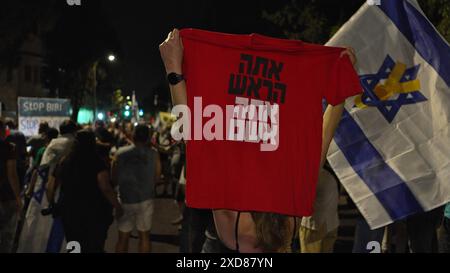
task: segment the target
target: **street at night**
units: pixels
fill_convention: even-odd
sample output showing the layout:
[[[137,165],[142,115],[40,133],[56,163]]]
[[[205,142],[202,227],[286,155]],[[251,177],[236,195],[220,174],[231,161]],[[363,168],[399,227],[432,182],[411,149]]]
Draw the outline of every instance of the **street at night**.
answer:
[[[17,259],[50,256],[91,257],[110,259],[113,266],[123,259],[143,259],[146,264],[178,272],[220,271],[277,272],[306,262],[317,263],[313,255],[325,260],[339,257],[338,264],[346,264],[344,254],[369,254],[356,257],[399,257],[420,262],[415,253],[449,254],[450,243],[450,0],[257,0],[239,1],[197,0],[137,1],[77,0],[3,0],[0,9],[0,254]]]

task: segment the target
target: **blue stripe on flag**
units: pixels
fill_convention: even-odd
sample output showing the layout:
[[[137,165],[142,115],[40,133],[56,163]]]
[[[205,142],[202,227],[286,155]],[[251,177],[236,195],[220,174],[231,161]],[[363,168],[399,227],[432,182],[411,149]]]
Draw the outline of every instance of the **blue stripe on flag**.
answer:
[[[402,179],[384,162],[383,158],[367,138],[361,129],[346,110],[335,135],[335,141],[355,171],[375,195],[393,220],[401,219],[407,216],[424,210],[414,195]],[[450,85],[450,47],[436,31],[428,19],[406,0],[382,1],[379,7],[391,20],[415,48],[418,53],[434,68],[448,86]]]
[[[352,167],[378,199],[385,209],[393,221],[404,218],[415,213],[424,211],[422,207],[418,202],[414,195],[405,183],[398,175],[384,160],[376,149],[367,138],[361,129],[345,109],[339,128],[337,128],[334,139],[337,144]]]
[[[62,222],[60,218],[54,218],[51,229],[50,234],[47,245],[46,252],[47,253],[60,253],[63,241],[64,241],[64,233],[63,226]]]
[[[434,28],[427,18],[406,0],[396,0],[394,1],[381,1],[381,5],[379,7],[391,20],[415,48],[418,53],[432,66],[443,79],[448,86],[450,86],[450,47]]]

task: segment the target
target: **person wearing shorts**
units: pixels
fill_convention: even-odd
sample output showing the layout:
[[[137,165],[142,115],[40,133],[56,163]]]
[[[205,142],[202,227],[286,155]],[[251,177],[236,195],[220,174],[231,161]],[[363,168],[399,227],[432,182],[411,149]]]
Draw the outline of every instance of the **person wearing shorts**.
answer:
[[[154,200],[150,199],[139,203],[131,204],[123,204],[124,215],[118,220],[118,227],[120,232],[126,233],[130,233],[136,228],[140,232],[146,232],[151,230],[152,224],[152,220],[154,208]]]
[[[124,215],[118,219],[119,238],[116,247],[116,252],[121,253],[128,252],[128,243],[131,232],[136,228],[139,234],[139,252],[144,253],[150,252],[150,240],[149,236],[152,225],[152,219],[154,208],[155,191],[154,186],[161,173],[161,165],[158,153],[150,147],[150,129],[145,125],[139,125],[134,128],[133,140],[134,144],[129,146],[123,147],[118,150],[112,165],[112,175],[114,184],[118,185],[119,195],[122,204]]]

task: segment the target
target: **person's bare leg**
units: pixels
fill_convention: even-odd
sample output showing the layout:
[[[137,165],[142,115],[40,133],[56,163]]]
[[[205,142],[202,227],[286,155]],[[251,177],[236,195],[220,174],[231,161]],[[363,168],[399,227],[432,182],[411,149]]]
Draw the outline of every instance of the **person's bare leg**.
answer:
[[[126,253],[128,252],[128,248],[129,242],[130,232],[126,233],[119,231],[119,237],[116,246],[116,253]]]
[[[179,212],[180,216],[171,222],[172,225],[180,225],[182,223],[184,210],[185,208],[185,203],[183,202],[178,201],[177,203],[176,201]]]
[[[150,253],[151,249],[150,236],[149,237],[150,232],[148,231],[145,232],[139,231],[139,252],[142,253]]]

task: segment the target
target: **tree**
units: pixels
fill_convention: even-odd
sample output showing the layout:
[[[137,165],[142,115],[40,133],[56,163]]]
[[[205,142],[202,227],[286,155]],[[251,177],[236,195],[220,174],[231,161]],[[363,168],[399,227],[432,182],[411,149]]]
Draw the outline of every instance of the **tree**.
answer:
[[[66,1],[52,0],[43,1],[21,0],[3,0],[0,12],[0,59],[0,69],[10,69],[19,64],[18,51],[28,34],[32,33],[40,37],[43,41],[45,49],[45,65],[42,72],[43,83],[44,87],[50,90],[50,96],[56,96],[71,99],[73,111],[73,118],[77,117],[78,110],[92,93],[88,85],[88,74],[94,63],[111,52],[120,55],[121,49],[114,30],[110,25],[108,20],[102,12],[102,1],[85,1],[81,7],[72,7],[67,5]],[[110,103],[110,97],[112,93],[121,82],[121,78],[109,68],[99,61],[97,93],[101,103],[106,104]],[[116,74],[110,78],[109,74]]]
[[[22,44],[29,33],[44,34],[54,27],[57,16],[55,4],[55,0],[50,0],[46,1],[46,5],[42,5],[41,1],[28,1],[4,0],[1,5],[0,14],[0,69],[6,67],[16,66],[19,61],[17,57],[17,50]]]
[[[262,12],[262,17],[275,25],[285,34],[286,38],[300,39],[310,42],[323,44],[330,39],[333,35],[357,10],[365,1],[361,0],[353,1],[306,0],[291,0],[290,2],[279,9],[274,11],[268,11],[266,10]],[[430,20],[437,28],[447,41],[450,41],[450,0],[419,0],[419,3]]]
[[[63,0],[58,7],[59,17],[53,29],[47,33],[44,38],[48,51],[47,61],[48,65],[44,75],[47,80],[47,87],[52,94],[71,99],[73,114],[72,118],[76,119],[80,107],[90,100],[92,100],[93,92],[97,92],[98,105],[111,106],[111,98],[114,90],[118,89],[121,84],[121,78],[117,75],[109,78],[109,74],[118,74],[107,68],[105,57],[111,52],[117,55],[121,55],[121,49],[115,31],[102,11],[101,1],[85,1],[81,7],[68,7]],[[96,81],[93,86],[92,77],[94,72]]]
[[[318,43],[325,43],[339,28],[360,6],[364,1],[360,0],[356,1],[303,0],[292,0],[278,10],[272,11],[263,10],[262,17],[280,28],[287,38],[304,40],[309,42]]]
[[[422,8],[427,15],[431,22],[435,25],[437,29],[446,40],[450,42],[450,0],[420,0],[419,2]]]
[[[114,91],[114,94],[112,98],[112,104],[113,106],[111,110],[114,112],[118,112],[123,108],[125,103],[125,99],[122,93],[122,89],[118,89]]]

